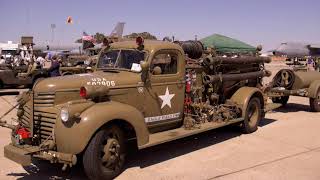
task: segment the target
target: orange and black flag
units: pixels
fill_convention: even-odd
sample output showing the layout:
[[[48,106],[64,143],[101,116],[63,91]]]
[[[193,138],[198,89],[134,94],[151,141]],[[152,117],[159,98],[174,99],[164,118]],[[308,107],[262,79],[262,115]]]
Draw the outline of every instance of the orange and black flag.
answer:
[[[68,16],[67,19],[66,23],[69,24],[73,24],[73,20],[71,16]]]

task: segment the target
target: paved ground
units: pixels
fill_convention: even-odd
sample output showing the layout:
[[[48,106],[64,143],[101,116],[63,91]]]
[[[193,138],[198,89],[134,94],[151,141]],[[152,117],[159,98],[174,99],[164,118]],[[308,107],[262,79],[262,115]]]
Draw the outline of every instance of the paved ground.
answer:
[[[320,124],[319,113],[308,112],[309,110],[307,99],[294,97],[290,99],[288,107],[268,114],[266,119],[262,122],[258,131],[252,134],[244,135],[239,132],[235,127],[224,128],[168,143],[133,153],[129,157],[127,168],[117,179],[297,179],[320,180],[320,174],[319,170],[320,164],[320,135],[319,130]],[[34,172],[29,173],[17,164],[8,160],[3,157],[3,146],[9,142],[9,130],[0,128],[0,179],[80,179],[84,177],[81,167],[76,167],[70,171],[65,173],[60,172],[61,166],[51,166],[48,163],[36,162],[40,169],[32,168],[28,168]],[[0,104],[1,114],[14,103],[14,97],[1,97]],[[14,117],[14,113],[7,117]]]
[[[283,179],[320,180],[320,135],[319,131],[320,123],[319,113],[315,113],[309,112],[308,99],[296,97],[291,97],[288,106],[271,113],[267,114],[266,119],[262,122],[258,131],[252,134],[245,135],[240,133],[235,127],[229,127],[220,129],[168,143],[136,152],[129,156],[128,164],[126,169],[117,179],[220,179],[224,180],[233,179]],[[51,166],[49,163],[37,162],[39,169],[35,168],[28,168],[26,172],[22,167],[8,160],[3,157],[3,146],[9,142],[9,130],[0,128],[0,179],[83,179],[85,176],[81,167],[75,167],[70,171],[63,173],[60,170],[61,166]],[[0,115],[13,104],[15,103],[13,96],[0,97]],[[7,117],[7,119],[15,117],[14,112]]]

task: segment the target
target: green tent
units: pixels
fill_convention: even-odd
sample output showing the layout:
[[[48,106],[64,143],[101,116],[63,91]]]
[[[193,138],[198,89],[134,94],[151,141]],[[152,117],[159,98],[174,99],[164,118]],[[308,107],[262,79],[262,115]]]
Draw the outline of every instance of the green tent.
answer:
[[[213,34],[213,35],[206,37],[200,40],[204,45],[205,47],[209,47],[213,46],[218,53],[245,53],[256,52],[256,48],[241,41],[228,37],[218,34]]]

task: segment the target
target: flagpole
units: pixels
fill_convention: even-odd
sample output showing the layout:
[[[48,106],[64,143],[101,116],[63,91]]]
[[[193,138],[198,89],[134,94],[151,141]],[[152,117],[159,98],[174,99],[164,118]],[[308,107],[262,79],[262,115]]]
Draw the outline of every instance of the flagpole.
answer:
[[[51,24],[50,28],[51,26],[51,43],[53,43],[54,39],[54,30],[56,27],[56,25],[55,24]]]

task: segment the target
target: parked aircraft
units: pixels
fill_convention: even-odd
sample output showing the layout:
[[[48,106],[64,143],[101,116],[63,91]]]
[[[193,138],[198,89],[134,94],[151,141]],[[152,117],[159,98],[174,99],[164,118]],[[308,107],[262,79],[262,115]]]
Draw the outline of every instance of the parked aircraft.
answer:
[[[296,57],[315,56],[320,56],[320,45],[311,44],[295,42],[285,42],[287,43],[283,43],[275,50],[273,52],[274,55],[281,56],[283,55],[288,57],[289,58]]]
[[[45,53],[51,52],[49,53],[54,54],[63,54],[67,53],[74,54],[79,54],[83,53],[83,43],[70,43],[64,44],[58,43],[60,44],[55,43],[51,43],[47,42],[49,43],[36,43],[33,48],[35,50],[39,50]],[[112,31],[109,36],[111,38],[115,38],[118,40],[122,38],[124,26],[126,24],[123,22],[118,22],[115,27]],[[88,34],[84,32],[86,35],[83,34],[82,39],[85,40],[87,40],[83,38],[89,36]]]

